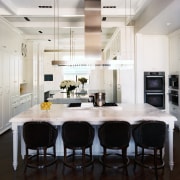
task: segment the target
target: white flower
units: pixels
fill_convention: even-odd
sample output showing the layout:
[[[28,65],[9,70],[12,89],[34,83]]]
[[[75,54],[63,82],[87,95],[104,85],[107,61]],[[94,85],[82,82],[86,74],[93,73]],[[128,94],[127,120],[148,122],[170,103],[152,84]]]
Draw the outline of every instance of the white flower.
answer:
[[[66,89],[68,91],[74,90],[77,86],[77,83],[75,81],[71,80],[65,80],[61,82],[60,87],[62,89]]]

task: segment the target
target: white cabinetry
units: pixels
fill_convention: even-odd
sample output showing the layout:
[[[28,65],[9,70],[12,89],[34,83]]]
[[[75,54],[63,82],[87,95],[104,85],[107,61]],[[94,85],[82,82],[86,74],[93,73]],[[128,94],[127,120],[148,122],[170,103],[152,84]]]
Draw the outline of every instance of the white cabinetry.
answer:
[[[2,73],[3,69],[3,64],[2,66],[3,62],[2,57],[2,52],[0,52],[0,64],[1,62],[0,71],[0,129],[3,129],[3,86],[2,81],[3,83],[3,76],[2,78],[3,72]]]
[[[19,100],[20,112],[22,112],[26,110],[32,106],[32,94],[27,94],[20,96]]]
[[[20,84],[27,83],[27,70],[26,72],[27,66],[27,62],[25,58],[21,58],[19,61],[19,82]]]
[[[20,98],[20,82],[24,82],[23,66],[24,66],[23,62],[21,60],[22,57],[21,52],[21,48],[22,38],[21,33],[20,33],[11,26],[1,19],[0,22],[0,40],[1,38],[0,45],[0,134],[1,134],[12,126],[9,122],[9,119],[20,112],[26,107],[30,107],[32,103],[27,104],[23,104]]]
[[[15,96],[11,97],[11,105],[12,113],[12,117],[15,116],[20,113],[26,110],[32,106],[32,95],[33,94],[29,93],[21,96]]]
[[[11,54],[10,57],[10,74],[11,72],[10,79],[10,92],[11,96],[14,96],[19,95],[19,91],[20,93],[19,88],[19,58],[17,54],[15,53],[13,54]]]
[[[175,74],[179,75],[180,73],[180,49],[179,51],[180,43],[180,30],[179,30],[169,35],[169,46],[170,52],[169,67],[169,71],[170,75]],[[180,98],[179,99],[179,105],[175,105],[170,102],[169,103],[169,112],[176,117],[177,117],[178,121],[174,123],[178,126],[179,129],[180,127]],[[178,89],[178,96],[180,97],[180,92]]]
[[[27,40],[26,45],[27,43],[27,49],[28,49],[26,58],[27,64],[27,72],[28,76],[27,79],[28,83],[27,88],[28,86],[27,90],[30,92],[32,92],[32,104],[34,105],[41,102],[41,97],[39,100],[40,94],[44,94],[43,89],[42,75],[43,75],[41,65],[42,67],[42,64],[39,55],[39,45],[38,43],[28,42]]]
[[[175,124],[179,129],[180,127],[180,110],[179,106],[174,105],[170,103],[169,106],[169,113],[175,116],[175,117],[179,120],[175,122]]]
[[[104,49],[103,54],[103,59],[106,60],[110,60],[114,59],[123,60],[127,59],[128,60],[133,60],[134,58],[134,27],[130,26],[125,27],[117,28],[106,46]]]
[[[104,74],[104,83],[106,94],[106,100],[109,101],[114,101],[120,103],[120,102],[127,103],[134,103],[135,99],[135,95],[134,76],[134,69],[133,65],[132,66],[134,60],[134,28],[130,26],[131,27],[121,27],[116,29],[109,42],[106,46],[103,53],[103,59],[106,60],[112,60],[121,62],[121,66],[113,70],[107,69],[105,69]],[[129,65],[126,64],[126,60],[131,60],[132,64]]]
[[[114,101],[113,94],[113,87],[114,89],[113,84],[113,70],[108,70],[104,71],[104,87],[106,95],[106,102],[112,102]]]
[[[1,65],[0,72],[0,134],[4,132],[5,131],[10,128],[10,125],[9,120],[11,116],[10,109],[10,74],[10,60],[9,53],[5,52],[4,52],[0,50],[0,61]]]
[[[180,30],[170,35],[169,40],[170,57],[169,66],[169,70],[170,74],[176,74],[180,72],[180,53],[179,49],[180,45]]]

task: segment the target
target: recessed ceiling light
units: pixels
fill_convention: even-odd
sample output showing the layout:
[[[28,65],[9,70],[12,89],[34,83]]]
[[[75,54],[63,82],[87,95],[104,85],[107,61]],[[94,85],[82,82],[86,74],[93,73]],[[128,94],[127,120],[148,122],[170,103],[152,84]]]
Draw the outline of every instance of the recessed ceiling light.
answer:
[[[103,8],[116,8],[116,6],[103,6]]]
[[[46,6],[42,5],[44,6],[37,6],[40,8],[52,8],[52,6]]]
[[[171,24],[171,22],[166,22],[166,26],[170,26]]]
[[[31,20],[27,17],[25,17],[23,18],[27,21],[29,21]]]
[[[106,17],[104,17],[103,16],[102,21],[106,21]]]

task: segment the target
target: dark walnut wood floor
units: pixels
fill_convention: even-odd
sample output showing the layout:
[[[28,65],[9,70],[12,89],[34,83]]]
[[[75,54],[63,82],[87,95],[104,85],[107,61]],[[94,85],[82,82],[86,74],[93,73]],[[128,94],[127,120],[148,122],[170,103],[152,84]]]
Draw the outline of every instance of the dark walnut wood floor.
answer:
[[[115,170],[107,169],[104,173],[101,165],[98,160],[98,157],[95,157],[94,168],[88,167],[84,172],[80,169],[74,170],[67,168],[63,168],[62,157],[58,157],[57,167],[54,165],[45,169],[37,170],[28,168],[26,173],[24,173],[24,162],[19,154],[19,163],[17,171],[14,171],[12,167],[12,131],[10,130],[0,136],[0,180],[119,180],[117,179],[126,180],[155,180],[154,171],[149,169],[145,169],[137,166],[135,173],[133,170],[133,158],[130,159],[130,164],[128,167],[128,176],[121,170]],[[175,130],[174,135],[174,159],[175,165],[173,171],[170,171],[168,163],[168,153],[166,148],[165,159],[166,164],[164,170],[158,170],[158,180],[180,180],[180,132],[177,130]],[[166,146],[167,147],[168,142],[166,142]]]

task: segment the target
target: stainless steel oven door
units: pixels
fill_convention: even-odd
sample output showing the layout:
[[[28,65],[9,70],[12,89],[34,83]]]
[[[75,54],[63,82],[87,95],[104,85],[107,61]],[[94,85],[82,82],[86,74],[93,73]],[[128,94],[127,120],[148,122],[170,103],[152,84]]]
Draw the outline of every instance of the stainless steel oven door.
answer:
[[[165,93],[145,93],[144,102],[152,105],[160,109],[165,109]]]
[[[177,106],[179,105],[179,92],[178,91],[174,91],[172,89],[169,93],[169,101],[173,104]]]

